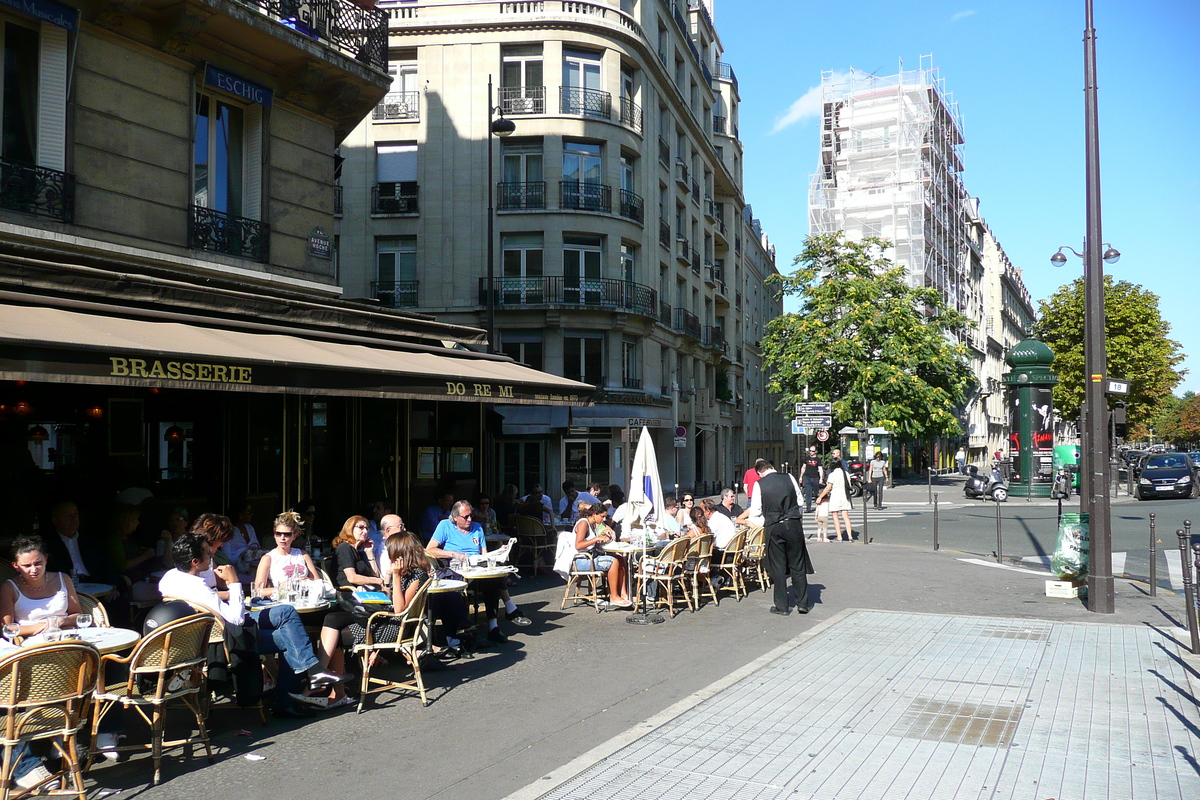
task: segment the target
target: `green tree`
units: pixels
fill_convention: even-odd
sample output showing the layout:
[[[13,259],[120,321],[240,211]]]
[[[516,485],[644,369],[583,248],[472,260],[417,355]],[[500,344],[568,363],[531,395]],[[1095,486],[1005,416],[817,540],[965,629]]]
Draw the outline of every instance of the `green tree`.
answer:
[[[964,346],[952,343],[946,334],[966,331],[971,324],[966,317],[947,307],[936,289],[910,287],[905,280],[905,270],[879,255],[890,243],[873,237],[850,243],[841,233],[808,237],[803,252],[794,260],[795,272],[775,279],[784,295],[797,297],[801,306],[798,312],[786,313],[771,322],[761,344],[770,375],[770,391],[782,396],[781,409],[802,400],[806,386],[812,399],[833,400],[834,416],[841,422],[861,421],[865,399],[871,424],[885,427],[901,437],[920,438],[961,435],[961,429],[955,412],[965,401],[966,391],[974,381]]]
[[[1182,379],[1184,372],[1174,368],[1183,361],[1179,343],[1169,338],[1171,327],[1160,315],[1157,295],[1127,281],[1114,282],[1112,276],[1105,276],[1105,297],[1107,376],[1130,381],[1130,395],[1125,398],[1129,425],[1148,425]],[[1084,281],[1082,277],[1061,288],[1048,299],[1040,302],[1040,318],[1035,327],[1035,335],[1055,352],[1054,368],[1061,380],[1054,390],[1054,403],[1059,413],[1068,420],[1078,417],[1084,396]]]

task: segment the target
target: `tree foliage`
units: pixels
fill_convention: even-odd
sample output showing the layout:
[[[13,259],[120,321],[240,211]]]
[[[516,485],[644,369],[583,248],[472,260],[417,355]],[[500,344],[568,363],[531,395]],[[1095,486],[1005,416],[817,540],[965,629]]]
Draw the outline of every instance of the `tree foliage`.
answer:
[[[806,386],[811,400],[831,400],[838,424],[862,422],[865,399],[871,426],[882,426],[902,437],[920,438],[961,435],[956,409],[965,402],[966,392],[974,381],[964,346],[952,342],[947,333],[964,331],[972,325],[966,317],[947,307],[936,289],[908,287],[903,269],[880,255],[890,243],[873,237],[850,243],[839,233],[808,237],[803,252],[794,259],[795,272],[776,279],[784,295],[798,297],[801,306],[798,312],[786,313],[771,322],[762,341],[763,356],[770,372],[770,390],[782,396],[781,409],[803,400]]]
[[[1160,315],[1157,295],[1127,281],[1115,282],[1105,275],[1105,296],[1107,376],[1130,381],[1130,394],[1125,399],[1130,426],[1149,425],[1185,373],[1174,368],[1183,361],[1179,343],[1169,338],[1171,327]],[[1054,368],[1061,380],[1054,390],[1054,405],[1063,418],[1072,419],[1078,417],[1085,393],[1084,372],[1084,281],[1081,277],[1040,303],[1040,318],[1035,327],[1035,335],[1055,352]]]

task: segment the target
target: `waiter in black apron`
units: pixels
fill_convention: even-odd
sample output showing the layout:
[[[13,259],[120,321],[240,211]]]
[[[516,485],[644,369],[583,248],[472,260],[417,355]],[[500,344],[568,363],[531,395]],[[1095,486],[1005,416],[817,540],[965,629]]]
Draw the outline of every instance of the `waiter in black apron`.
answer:
[[[800,487],[792,476],[778,473],[770,462],[765,462],[758,470],[760,477],[751,500],[750,517],[762,516],[766,542],[766,567],[773,583],[774,603],[769,612],[786,616],[790,611],[786,580],[790,573],[799,613],[807,614],[811,607],[808,597],[808,575],[814,572],[805,541],[802,524],[802,503]]]

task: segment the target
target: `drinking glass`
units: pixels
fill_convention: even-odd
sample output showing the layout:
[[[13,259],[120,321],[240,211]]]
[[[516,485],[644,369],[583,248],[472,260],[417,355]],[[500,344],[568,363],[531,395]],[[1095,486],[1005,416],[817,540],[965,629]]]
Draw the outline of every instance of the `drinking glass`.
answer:
[[[45,641],[49,642],[58,640],[61,626],[61,618],[58,616],[51,616],[46,618],[46,627],[43,632],[43,637]]]
[[[93,618],[91,614],[87,613],[81,613],[76,616],[76,627],[80,629],[85,629],[90,627],[93,622]]]
[[[20,625],[17,623],[8,623],[3,625],[2,634],[11,644],[20,634]]]

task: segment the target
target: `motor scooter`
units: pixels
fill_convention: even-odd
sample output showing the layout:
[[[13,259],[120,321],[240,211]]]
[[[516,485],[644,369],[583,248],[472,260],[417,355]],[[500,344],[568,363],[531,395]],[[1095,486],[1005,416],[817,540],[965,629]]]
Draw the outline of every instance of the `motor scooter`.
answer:
[[[993,466],[990,478],[985,478],[979,475],[978,467],[971,464],[968,468],[968,477],[964,489],[965,496],[970,499],[980,499],[993,500],[997,502],[1005,502],[1009,494],[1008,488],[1004,481],[1000,471],[999,462]]]
[[[849,497],[856,498],[863,496],[864,492],[864,472],[865,466],[862,461],[852,461],[847,464],[847,472],[849,480]]]
[[[1059,467],[1055,474],[1050,495],[1051,499],[1068,499],[1071,494],[1071,488],[1074,474],[1078,469],[1077,465],[1069,464],[1064,464]]]

